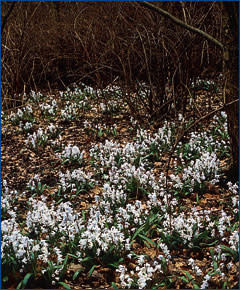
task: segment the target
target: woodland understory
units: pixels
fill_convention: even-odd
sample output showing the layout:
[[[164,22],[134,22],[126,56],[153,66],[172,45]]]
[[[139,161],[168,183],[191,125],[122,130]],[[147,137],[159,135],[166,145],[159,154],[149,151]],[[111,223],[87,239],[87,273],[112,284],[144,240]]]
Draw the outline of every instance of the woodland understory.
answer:
[[[34,289],[55,288],[89,289],[94,288],[160,288],[210,288],[215,289],[238,288],[239,249],[238,182],[233,181],[226,171],[230,161],[230,151],[226,112],[220,110],[222,97],[220,89],[216,88],[216,92],[209,96],[208,89],[214,82],[200,80],[191,87],[195,90],[194,99],[189,97],[185,112],[168,114],[156,121],[140,110],[137,118],[131,112],[117,84],[108,85],[103,91],[81,84],[75,85],[65,91],[39,92],[32,91],[24,96],[24,105],[2,111],[2,197],[2,288],[30,288]],[[208,111],[209,101],[216,113],[193,126],[197,115],[202,116]],[[149,94],[143,83],[141,91],[131,93],[131,99],[140,94],[143,100]]]

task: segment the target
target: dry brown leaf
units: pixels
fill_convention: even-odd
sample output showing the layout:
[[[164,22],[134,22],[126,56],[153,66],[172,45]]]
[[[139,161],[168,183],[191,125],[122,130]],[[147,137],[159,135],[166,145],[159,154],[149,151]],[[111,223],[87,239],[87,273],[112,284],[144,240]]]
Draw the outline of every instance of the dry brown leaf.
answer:
[[[81,202],[80,205],[85,208],[86,206],[87,208],[87,206],[86,202]]]
[[[128,265],[130,269],[135,270],[135,269],[137,265],[133,263],[129,263]]]
[[[150,248],[145,248],[144,251],[151,259],[154,259],[157,255],[156,249]]]
[[[82,270],[86,269],[80,264],[78,264],[70,263],[70,264],[68,268],[69,271],[71,271],[75,272],[82,269]]]
[[[162,162],[154,162],[154,166],[158,166],[161,167],[162,166]]]

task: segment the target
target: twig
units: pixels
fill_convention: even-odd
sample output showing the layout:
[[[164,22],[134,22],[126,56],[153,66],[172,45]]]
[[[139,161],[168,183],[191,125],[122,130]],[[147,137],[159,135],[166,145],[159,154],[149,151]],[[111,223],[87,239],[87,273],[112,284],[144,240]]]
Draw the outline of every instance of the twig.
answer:
[[[170,162],[172,158],[172,156],[177,146],[182,139],[189,130],[205,119],[207,119],[209,118],[216,113],[223,110],[224,109],[229,106],[239,101],[238,99],[237,99],[225,104],[217,109],[213,110],[213,111],[201,117],[192,124],[187,128],[186,128],[180,136],[176,141],[173,147],[171,152],[170,153],[170,157],[167,165],[167,169],[166,171],[168,176],[168,174]]]
[[[201,35],[202,36],[212,42],[218,46],[222,49],[224,48],[224,45],[219,41],[207,33],[197,28],[187,24],[182,21],[163,9],[152,4],[148,2],[144,1],[142,2],[138,2],[140,6],[141,5],[144,6],[152,10],[157,12],[163,16],[170,19],[176,24],[188,30]]]
[[[191,125],[183,131],[183,132],[180,136],[176,141],[170,153],[170,154],[167,165],[166,166],[166,179],[165,186],[167,195],[167,203],[170,209],[170,231],[172,227],[171,222],[171,211],[170,202],[168,198],[168,183],[170,164],[172,159],[173,153],[174,153],[177,146],[182,139],[189,130],[205,119],[207,119],[209,118],[216,113],[235,103],[239,101],[238,99],[232,101],[227,104],[225,104],[217,109],[201,117],[197,120]]]
[[[1,34],[2,34],[8,19],[16,3],[17,2],[12,2],[10,7],[6,15],[4,16],[3,17],[1,28]]]

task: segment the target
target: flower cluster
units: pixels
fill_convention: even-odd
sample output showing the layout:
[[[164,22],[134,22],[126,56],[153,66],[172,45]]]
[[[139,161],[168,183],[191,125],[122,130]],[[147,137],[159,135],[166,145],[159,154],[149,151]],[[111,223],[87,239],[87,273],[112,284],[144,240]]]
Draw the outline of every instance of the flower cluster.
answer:
[[[30,93],[29,97],[30,97],[31,100],[35,102],[39,102],[41,100],[43,96],[41,92],[37,92],[37,94],[35,91],[31,90]]]
[[[203,273],[202,272],[200,268],[196,265],[194,259],[190,258],[188,261],[188,266],[189,264],[195,273],[196,271],[196,275],[199,276]]]
[[[119,102],[116,100],[109,100],[105,103],[100,103],[100,106],[102,113],[115,113],[119,111]]]
[[[205,80],[198,77],[195,81],[191,83],[192,88],[194,88],[196,90],[203,89],[208,90],[213,89],[217,89],[217,85],[215,81],[213,80]]]
[[[16,113],[11,112],[10,116],[9,117],[10,121],[14,124],[18,125],[21,122],[19,121],[26,122],[33,122],[34,119],[33,114],[33,110],[31,106],[32,105],[27,105],[27,106],[22,108],[22,109],[19,108]]]
[[[68,101],[67,101],[64,109],[62,109],[60,115],[62,120],[65,121],[71,121],[76,120],[77,117],[79,113],[78,112],[78,105],[75,103]]]
[[[108,136],[116,136],[117,134],[117,125],[115,124],[111,126],[110,127],[104,124],[92,124],[85,120],[83,124],[84,128],[84,130],[89,134],[93,134],[91,135],[99,137]]]
[[[25,140],[25,144],[29,145],[31,148],[36,149],[40,146],[44,147],[45,146],[46,146],[49,141],[50,137],[54,138],[58,136],[58,129],[52,124],[51,124],[44,130],[41,128],[38,129],[38,131],[31,134],[28,133],[27,140]]]
[[[151,288],[155,285],[154,281],[155,276],[159,276],[163,273],[162,264],[162,260],[163,256],[159,255],[156,260],[154,260],[151,264],[147,262],[144,261],[145,257],[141,254],[136,261],[137,265],[135,269],[130,271],[124,265],[120,265],[117,270],[120,274],[119,278],[121,287],[125,288],[129,288],[136,287],[140,289]]]
[[[80,151],[79,147],[75,145],[73,147],[70,143],[68,146],[66,146],[62,152],[56,155],[59,156],[64,162],[65,164],[66,162],[73,163],[77,163],[80,165],[82,165],[84,161],[84,157],[85,151]]]
[[[53,99],[51,103],[44,103],[40,104],[40,108],[43,114],[47,116],[55,116],[57,111],[58,107],[57,103],[55,99]]]
[[[1,250],[1,256],[3,263],[6,263],[11,260],[11,256],[15,258],[11,261],[15,261],[14,260],[24,268],[24,266],[32,261],[32,250],[34,243],[33,239],[28,238],[28,237],[23,235],[18,228],[18,224],[16,223],[15,218],[13,218],[2,221],[1,226],[2,235]]]
[[[2,218],[3,219],[8,216],[10,216],[14,218],[16,216],[15,209],[16,211],[16,207],[14,207],[14,203],[17,198],[18,194],[19,193],[15,190],[10,190],[7,184],[7,182],[8,181],[4,180],[2,182],[2,189],[1,200]]]
[[[72,172],[68,171],[65,174],[60,172],[59,175],[60,179],[59,183],[58,194],[64,195],[65,198],[70,197],[66,195],[68,194],[73,195],[78,195],[79,193],[86,192],[90,189],[92,188],[95,183],[95,181],[91,178],[91,174],[90,173],[86,174],[85,172],[80,169],[77,169]]]
[[[79,84],[82,86],[80,87],[75,84],[73,84],[73,89],[67,88],[65,92],[61,91],[59,93],[62,99],[67,100],[75,101],[75,102],[79,103],[80,106],[84,108],[85,107],[89,105],[88,102],[88,98],[93,96],[94,94],[94,90],[92,87],[88,86],[88,87],[83,84]]]
[[[37,132],[38,133],[34,132],[31,136],[31,134],[28,134],[27,140],[25,140],[25,144],[30,146],[31,148],[36,149],[40,146],[44,147],[47,143],[48,139],[48,136],[45,131],[41,128],[39,128]]]
[[[61,237],[61,241],[74,239],[75,235],[79,232],[81,225],[81,221],[78,214],[74,212],[71,206],[70,202],[61,203],[55,210],[54,202],[49,209],[45,202],[36,200],[31,198],[29,201],[32,209],[28,211],[26,219],[26,225],[28,230],[31,235],[35,235],[39,236],[42,234],[47,234],[47,239],[52,240],[57,237]]]
[[[205,182],[207,181],[212,184],[216,184],[219,180],[220,175],[219,174],[219,161],[215,153],[213,151],[211,154],[208,152],[206,152],[201,155],[199,159],[193,160],[190,163],[190,165],[184,168],[182,173],[180,176],[172,174],[170,176],[173,186],[173,190],[181,194],[186,195],[190,193],[199,192],[199,193],[204,192],[206,186]]]
[[[207,183],[217,184],[221,173],[220,166],[221,152],[229,150],[227,135],[221,135],[222,128],[226,129],[226,116],[222,114],[213,120],[215,129],[210,125],[206,132],[193,132],[175,150],[168,176],[164,167],[169,151],[173,149],[176,141],[177,124],[184,121],[180,114],[176,123],[164,122],[162,127],[153,132],[142,129],[136,121],[130,120],[135,135],[131,142],[117,142],[107,139],[104,143],[92,144],[90,149],[81,151],[78,146],[70,144],[63,148],[59,146],[57,156],[68,166],[63,166],[58,175],[58,184],[45,192],[46,185],[42,184],[39,175],[33,176],[24,189],[28,200],[24,208],[25,212],[19,214],[17,204],[23,200],[18,192],[10,190],[6,181],[2,181],[2,261],[6,268],[16,272],[31,273],[37,277],[41,275],[53,285],[57,285],[64,277],[67,267],[67,259],[71,256],[71,263],[82,265],[90,274],[97,264],[114,266],[117,270],[117,286],[124,288],[154,288],[166,286],[165,282],[171,279],[175,251],[179,252],[183,250],[198,251],[204,256],[207,246],[212,257],[208,256],[210,270],[201,266],[199,260],[188,257],[186,265],[194,277],[188,279],[183,276],[178,277],[189,287],[191,284],[196,288],[208,287],[215,279],[214,275],[218,275],[223,283],[228,282],[224,275],[231,272],[238,259],[238,250],[239,238],[237,229],[238,217],[238,185],[228,182],[226,206],[221,208],[216,214],[210,207],[204,209],[199,206],[206,195],[199,195],[197,202],[188,207],[188,201],[194,197],[180,199],[192,193],[205,193]],[[89,95],[94,93],[91,87],[82,89],[75,87],[59,94],[66,106],[61,112],[62,119],[68,121],[75,120],[80,111],[88,105]],[[45,130],[41,128],[27,137],[26,143],[35,149],[50,144],[57,147],[61,141],[57,127],[51,123]],[[117,99],[121,92],[118,87],[113,86],[96,93],[101,96],[108,95],[110,99],[100,104],[102,111],[115,110],[115,103],[120,105]],[[103,126],[90,124],[87,120],[83,124],[85,130],[95,130],[99,137],[114,137]],[[44,115],[55,116],[58,106],[55,100],[39,105]],[[20,127],[27,131],[32,130],[31,123],[24,118],[26,111],[32,114],[30,108],[17,111]],[[145,92],[137,92],[145,98],[149,92],[143,85]],[[91,201],[94,193],[95,202],[86,205],[86,200]],[[116,131],[117,125],[109,129]],[[59,137],[58,141],[51,139]],[[81,273],[77,271],[74,277]],[[87,158],[90,154],[91,161]]]
[[[19,126],[21,129],[22,130],[29,133],[30,132],[32,131],[33,127],[33,126],[32,122],[27,122],[24,124],[21,120],[19,123]]]

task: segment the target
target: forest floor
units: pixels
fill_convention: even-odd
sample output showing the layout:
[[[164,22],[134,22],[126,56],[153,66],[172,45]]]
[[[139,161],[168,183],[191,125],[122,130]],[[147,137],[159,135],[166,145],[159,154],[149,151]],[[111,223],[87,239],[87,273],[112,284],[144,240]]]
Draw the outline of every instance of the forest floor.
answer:
[[[2,167],[2,288],[30,288],[34,289],[65,288],[79,289],[104,288],[177,288],[239,288],[239,252],[238,183],[233,183],[224,175],[230,159],[226,114],[220,111],[209,120],[195,127],[174,147],[178,136],[194,122],[193,111],[202,116],[207,106],[204,96],[194,101],[193,107],[189,107],[184,117],[180,114],[172,120],[170,116],[160,123],[140,122],[130,115],[126,104],[115,88],[106,90],[110,97],[101,98],[90,87],[59,92],[50,95],[31,92],[25,104],[15,110],[2,112],[2,137],[1,141]]]

